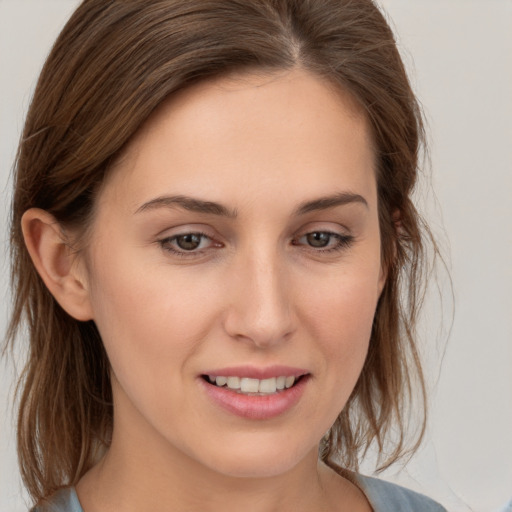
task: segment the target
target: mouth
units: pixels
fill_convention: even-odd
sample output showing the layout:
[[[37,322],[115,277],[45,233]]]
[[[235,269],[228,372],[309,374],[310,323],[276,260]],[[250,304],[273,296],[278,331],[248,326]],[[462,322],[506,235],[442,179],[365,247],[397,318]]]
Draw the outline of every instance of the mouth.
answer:
[[[210,402],[228,413],[250,420],[268,420],[279,417],[284,414],[293,411],[298,405],[309,386],[312,375],[307,370],[283,365],[276,365],[264,367],[245,365],[206,370],[203,374],[198,376],[203,389]]]
[[[301,375],[283,375],[261,379],[231,375],[202,375],[201,378],[209,385],[228,390],[241,395],[252,396],[266,396],[278,394],[296,386],[309,375],[303,374]]]

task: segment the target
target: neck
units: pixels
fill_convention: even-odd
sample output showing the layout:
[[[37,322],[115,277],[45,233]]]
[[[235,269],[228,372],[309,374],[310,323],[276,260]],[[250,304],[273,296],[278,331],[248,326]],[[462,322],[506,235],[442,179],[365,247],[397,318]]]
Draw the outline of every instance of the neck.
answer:
[[[227,512],[243,510],[250,512],[269,512],[287,510],[302,511],[329,510],[324,489],[328,482],[326,468],[317,461],[317,456],[314,450],[296,466],[286,473],[268,477],[255,478],[227,476],[201,466],[183,454],[173,453],[171,458],[162,464],[163,457],[138,456],[134,453],[118,452],[114,443],[102,461],[81,480],[76,489],[84,510],[89,512],[122,510],[128,512],[143,510],[159,510],[163,512],[179,510],[201,510],[207,512]]]

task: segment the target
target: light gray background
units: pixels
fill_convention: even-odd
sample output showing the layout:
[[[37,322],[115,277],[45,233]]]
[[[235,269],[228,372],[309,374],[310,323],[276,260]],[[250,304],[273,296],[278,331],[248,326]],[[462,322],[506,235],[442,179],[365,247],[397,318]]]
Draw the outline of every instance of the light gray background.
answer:
[[[431,403],[431,422],[425,445],[405,469],[396,468],[384,474],[387,478],[404,483],[436,498],[453,511],[495,512],[512,497],[512,33],[512,0],[381,0],[399,35],[400,47],[427,115],[431,142],[434,195],[425,184],[418,198],[446,252],[455,290],[455,314],[448,345],[442,345],[453,310],[446,281],[441,279],[441,292],[447,297],[443,303],[445,328],[439,332],[438,296],[431,297],[424,323],[424,350],[428,356],[429,380],[434,387]],[[23,120],[37,75],[55,37],[78,2],[74,0],[0,0],[0,239],[3,247],[0,253],[0,334],[4,333],[8,311],[6,233],[9,197],[9,174]],[[16,463],[13,421],[10,411],[13,376],[12,369],[4,364],[0,366],[0,510],[20,512],[26,509]]]

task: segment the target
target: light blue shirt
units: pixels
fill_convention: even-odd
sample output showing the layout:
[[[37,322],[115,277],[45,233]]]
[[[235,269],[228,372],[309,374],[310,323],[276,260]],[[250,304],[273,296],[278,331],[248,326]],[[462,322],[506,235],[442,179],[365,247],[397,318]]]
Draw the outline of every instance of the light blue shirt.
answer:
[[[436,502],[425,496],[400,486],[374,478],[364,476],[360,475],[356,475],[356,482],[367,498],[375,512],[446,512],[446,509]],[[74,488],[70,487],[61,490],[55,495],[49,504],[34,508],[31,512],[83,512],[83,511]]]

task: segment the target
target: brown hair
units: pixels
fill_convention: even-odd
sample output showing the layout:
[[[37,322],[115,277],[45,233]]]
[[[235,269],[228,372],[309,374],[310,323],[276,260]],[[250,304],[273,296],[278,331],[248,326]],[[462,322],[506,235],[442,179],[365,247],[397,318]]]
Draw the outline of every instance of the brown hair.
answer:
[[[418,410],[425,412],[425,388],[415,342],[416,317],[425,281],[423,246],[427,232],[411,201],[424,136],[421,112],[400,58],[391,29],[372,0],[85,0],[77,9],[58,38],[43,68],[26,121],[15,167],[11,233],[12,281],[15,302],[6,345],[12,347],[25,321],[28,327],[28,361],[19,383],[18,451],[23,480],[36,501],[62,486],[75,484],[97,460],[101,449],[109,446],[112,427],[113,409],[107,357],[94,322],[78,322],[63,311],[46,288],[30,260],[21,231],[21,217],[28,208],[37,207],[48,211],[63,225],[87,229],[96,196],[110,166],[142,124],[169,95],[196,82],[233,71],[254,70],[269,72],[300,66],[350,92],[360,104],[371,125],[376,152],[378,196],[383,260],[389,275],[377,308],[367,359],[355,389],[321,447],[320,456],[329,464],[355,469],[362,454],[376,441],[382,467],[390,464],[407,452],[405,412],[417,388],[422,401]],[[412,444],[414,450],[424,430],[424,416]]]

